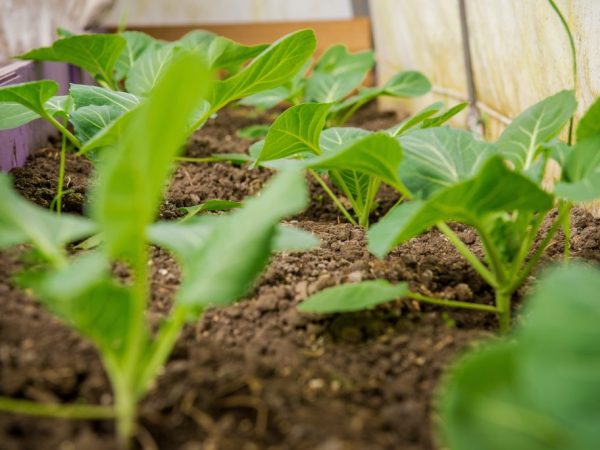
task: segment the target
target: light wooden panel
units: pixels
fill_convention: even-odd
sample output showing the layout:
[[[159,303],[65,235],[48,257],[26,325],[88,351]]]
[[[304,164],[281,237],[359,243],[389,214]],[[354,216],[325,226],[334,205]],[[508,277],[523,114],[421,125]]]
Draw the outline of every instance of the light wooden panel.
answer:
[[[230,24],[210,24],[167,26],[131,26],[127,28],[145,32],[157,38],[168,40],[176,40],[188,32],[197,29],[205,29],[245,44],[254,44],[271,42],[290,32],[305,28],[314,29],[318,40],[317,55],[332,44],[343,43],[353,52],[372,48],[369,18],[356,18],[351,20],[327,21],[280,22],[272,23]]]

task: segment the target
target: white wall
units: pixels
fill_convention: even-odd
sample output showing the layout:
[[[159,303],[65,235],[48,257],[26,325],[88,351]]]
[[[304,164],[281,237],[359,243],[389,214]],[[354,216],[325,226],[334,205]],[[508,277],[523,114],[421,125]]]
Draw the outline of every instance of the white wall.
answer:
[[[352,9],[351,0],[117,0],[116,4],[104,19],[104,23],[108,25],[117,25],[123,12],[127,12],[127,22],[133,25],[158,25],[229,23],[242,23],[262,21],[291,21],[348,19],[352,17]]]

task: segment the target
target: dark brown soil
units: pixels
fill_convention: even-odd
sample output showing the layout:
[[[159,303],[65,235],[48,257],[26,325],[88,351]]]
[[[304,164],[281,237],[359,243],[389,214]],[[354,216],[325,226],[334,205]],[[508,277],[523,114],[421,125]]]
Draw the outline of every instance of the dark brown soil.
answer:
[[[141,405],[138,446],[145,449],[300,450],[429,450],[437,448],[432,430],[432,401],[442,371],[463,350],[491,334],[496,324],[493,316],[440,309],[408,302],[388,304],[371,311],[345,315],[317,316],[298,313],[297,303],[314,292],[339,283],[378,278],[409,282],[414,290],[441,297],[490,303],[492,292],[440,233],[433,231],[402,246],[381,262],[367,252],[362,230],[345,223],[321,191],[314,185],[311,207],[292,223],[318,234],[323,244],[312,252],[277,254],[249,296],[231,307],[207,312],[198,324],[186,328],[161,378]],[[112,403],[111,391],[94,348],[54,318],[10,280],[20,266],[20,248],[0,254],[0,395],[50,402]],[[110,422],[77,422],[36,418],[0,413],[0,450],[33,449],[115,449],[114,428]],[[213,198],[240,200],[259,191],[270,172],[219,164],[181,164],[175,172],[162,212],[163,218],[177,216],[176,206],[191,205]],[[251,142],[235,136],[237,127],[266,121],[268,116],[249,117],[247,109],[230,110],[212,122],[189,144],[188,155],[203,156],[217,152],[243,152]],[[36,152],[22,169],[14,171],[15,184],[24,196],[46,207],[54,197],[57,151],[50,147]],[[180,273],[173,259],[164,250],[153,250],[153,295],[149,316],[152,323],[168,312]],[[582,210],[573,211],[573,255],[599,260],[600,222]],[[68,158],[68,187],[74,191],[65,202],[65,210],[82,212],[91,167],[84,159]],[[398,121],[393,116],[371,112],[360,119],[370,127],[384,128]],[[478,251],[474,233],[465,227],[454,227],[462,239]],[[558,257],[562,243],[560,237],[551,247],[548,258]],[[392,193],[383,193],[381,213],[394,201]]]

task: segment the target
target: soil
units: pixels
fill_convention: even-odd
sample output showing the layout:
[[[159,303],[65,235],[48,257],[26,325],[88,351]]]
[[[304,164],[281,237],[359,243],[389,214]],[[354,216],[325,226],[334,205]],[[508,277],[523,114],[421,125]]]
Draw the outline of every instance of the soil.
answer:
[[[367,252],[363,230],[345,223],[317,185],[311,184],[313,201],[307,211],[289,222],[319,235],[322,246],[309,252],[277,254],[247,298],[229,307],[207,312],[197,324],[186,327],[161,377],[140,406],[140,428],[135,446],[142,449],[219,450],[269,449],[274,450],[429,450],[438,448],[433,431],[436,418],[432,411],[438,383],[445,369],[462,351],[492,336],[497,323],[492,315],[454,311],[408,302],[394,302],[363,313],[320,316],[299,313],[295,305],[312,293],[339,283],[381,278],[395,282],[407,280],[416,291],[445,298],[491,303],[493,293],[439,232],[432,231],[403,245],[381,262]],[[0,257],[0,395],[45,402],[111,404],[111,391],[95,349],[41,307],[11,280],[21,266],[22,248],[2,252]],[[177,207],[197,204],[212,198],[240,200],[257,192],[272,173],[263,169],[251,170],[226,163],[184,164],[177,167],[160,213],[163,219],[181,215]],[[72,421],[36,418],[0,413],[0,450],[51,449],[116,449],[113,424],[109,421]],[[188,156],[206,156],[218,152],[245,152],[252,141],[240,138],[234,133],[239,127],[273,120],[269,115],[252,116],[247,109],[228,109],[213,120],[188,144]],[[16,186],[23,196],[47,208],[54,196],[59,151],[51,145],[32,154],[25,167],[12,171]],[[152,249],[152,297],[148,319],[154,323],[167,313],[179,281],[179,269],[169,254],[159,249]],[[599,260],[600,222],[582,209],[573,210],[573,256]],[[85,193],[93,168],[84,158],[67,157],[67,193],[64,210],[81,214],[85,208]],[[378,113],[372,109],[359,114],[362,126],[374,129],[386,128],[399,120],[392,113]],[[460,225],[453,228],[476,253],[480,251],[473,231]],[[391,191],[380,193],[378,215],[383,214],[397,200]],[[559,235],[550,247],[546,260],[559,258],[563,239]]]

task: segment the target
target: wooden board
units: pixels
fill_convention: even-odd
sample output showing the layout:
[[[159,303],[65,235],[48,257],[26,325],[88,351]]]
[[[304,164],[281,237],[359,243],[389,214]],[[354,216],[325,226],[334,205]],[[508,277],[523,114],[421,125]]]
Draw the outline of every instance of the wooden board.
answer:
[[[156,38],[167,40],[174,40],[178,39],[188,32],[197,29],[204,29],[229,38],[247,45],[271,42],[290,32],[305,28],[310,28],[314,30],[318,38],[317,56],[325,49],[333,44],[342,43],[346,45],[351,52],[371,49],[372,45],[370,21],[366,16],[349,20],[288,22],[279,22],[236,24],[197,24],[170,26],[140,26],[130,25],[127,29],[142,31]]]

